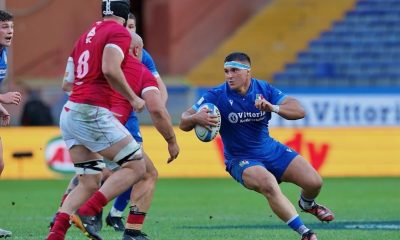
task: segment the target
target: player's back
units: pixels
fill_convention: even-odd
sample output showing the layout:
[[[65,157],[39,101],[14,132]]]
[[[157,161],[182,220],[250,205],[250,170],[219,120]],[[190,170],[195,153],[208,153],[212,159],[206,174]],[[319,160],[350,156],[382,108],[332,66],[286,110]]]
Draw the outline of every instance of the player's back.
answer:
[[[112,47],[119,51],[124,57],[128,54],[129,46],[131,39],[130,35],[126,29],[121,25],[113,21],[98,21],[87,32],[80,37],[76,43],[71,55],[74,65],[74,70],[75,78],[70,101],[104,107],[106,108],[110,108],[110,99],[113,91],[104,76],[102,70],[102,62],[103,52],[105,47]]]
[[[123,72],[131,89],[135,92],[136,95],[141,96],[143,92],[151,89],[158,88],[157,81],[150,71],[138,60],[129,54],[126,58],[126,63],[123,68]],[[123,123],[125,123],[128,117],[132,111],[132,108],[129,102],[122,95],[117,92],[115,92],[112,98],[112,104],[111,111],[118,114],[123,116],[117,118]]]

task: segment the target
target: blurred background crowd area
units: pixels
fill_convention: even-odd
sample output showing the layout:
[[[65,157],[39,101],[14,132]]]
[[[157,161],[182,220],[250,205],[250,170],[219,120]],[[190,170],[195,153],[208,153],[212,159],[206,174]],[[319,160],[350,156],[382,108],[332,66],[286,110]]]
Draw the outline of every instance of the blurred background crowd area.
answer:
[[[169,91],[168,109],[175,124],[179,121],[180,114],[189,107],[204,90],[224,81],[223,62],[226,55],[234,51],[244,51],[251,57],[253,77],[264,79],[288,93],[338,93],[357,94],[362,93],[395,94],[400,93],[400,11],[400,0],[250,0],[132,0],[132,11],[137,17],[138,33],[143,37],[146,49],[150,52]],[[19,90],[23,95],[23,101],[20,106],[9,106],[13,126],[24,125],[57,125],[61,109],[67,98],[60,88],[67,58],[75,41],[95,21],[101,18],[101,0],[0,0],[0,9],[6,9],[14,14],[14,37],[9,57],[9,76],[0,91]],[[400,103],[393,108],[393,121],[395,125],[400,122]],[[151,124],[145,113],[140,116],[142,123]],[[371,119],[372,113],[367,107],[364,114]],[[40,120],[32,121],[33,116],[40,116]]]

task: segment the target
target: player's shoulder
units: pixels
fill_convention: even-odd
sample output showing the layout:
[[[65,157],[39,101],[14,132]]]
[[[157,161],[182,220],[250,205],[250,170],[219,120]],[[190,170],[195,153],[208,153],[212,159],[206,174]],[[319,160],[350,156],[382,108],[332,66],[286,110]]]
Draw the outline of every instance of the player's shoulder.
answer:
[[[130,38],[130,35],[128,31],[124,26],[113,21],[99,21],[101,22],[96,22],[93,27],[94,28],[96,28],[96,32],[93,34],[99,34],[104,36],[115,37],[121,37],[121,36]]]

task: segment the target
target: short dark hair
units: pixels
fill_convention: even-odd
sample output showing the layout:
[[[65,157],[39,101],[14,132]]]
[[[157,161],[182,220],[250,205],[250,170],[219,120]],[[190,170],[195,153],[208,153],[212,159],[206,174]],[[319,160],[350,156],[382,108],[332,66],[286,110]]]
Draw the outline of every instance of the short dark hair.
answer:
[[[136,21],[136,17],[131,11],[128,16],[128,19],[134,19],[132,20]]]
[[[241,52],[235,52],[231,53],[227,56],[226,57],[224,62],[235,61],[235,60],[247,62],[248,62],[250,66],[251,65],[251,61],[249,56],[245,53]]]
[[[12,21],[13,19],[13,15],[11,13],[4,10],[0,10],[0,21]]]

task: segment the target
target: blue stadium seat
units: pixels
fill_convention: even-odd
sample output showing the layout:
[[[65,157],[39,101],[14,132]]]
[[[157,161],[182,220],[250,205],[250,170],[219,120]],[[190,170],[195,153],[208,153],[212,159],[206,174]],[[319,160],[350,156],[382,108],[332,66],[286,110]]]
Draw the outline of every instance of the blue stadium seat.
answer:
[[[333,23],[332,28],[320,34],[319,38],[310,41],[307,50],[298,53],[296,61],[285,65],[284,71],[277,73],[273,76],[274,83],[278,86],[307,86],[361,86],[365,87],[372,86],[400,86],[400,0],[359,0],[353,9],[345,14],[344,18]]]

